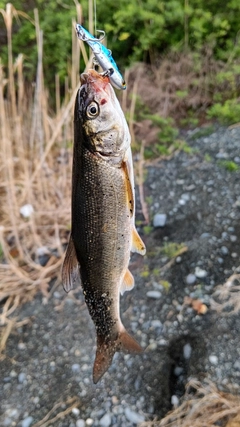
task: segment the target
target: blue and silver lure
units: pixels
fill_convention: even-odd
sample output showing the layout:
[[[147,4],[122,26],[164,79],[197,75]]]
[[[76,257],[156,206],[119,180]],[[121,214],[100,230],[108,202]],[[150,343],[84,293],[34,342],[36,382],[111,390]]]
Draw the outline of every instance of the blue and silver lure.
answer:
[[[122,90],[126,89],[126,84],[118,68],[116,63],[113,58],[111,51],[104,46],[101,42],[101,37],[99,40],[93,36],[83,27],[77,23],[76,28],[77,35],[79,39],[86,42],[92,50],[95,57],[97,61],[102,68],[104,72],[108,75],[113,86],[117,88]]]

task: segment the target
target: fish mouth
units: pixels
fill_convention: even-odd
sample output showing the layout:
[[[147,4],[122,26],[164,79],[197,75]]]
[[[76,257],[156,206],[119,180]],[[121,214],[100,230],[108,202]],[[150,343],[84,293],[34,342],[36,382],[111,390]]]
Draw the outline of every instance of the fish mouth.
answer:
[[[109,76],[107,75],[102,75],[93,69],[89,69],[88,72],[84,73],[83,72],[80,76],[80,79],[81,85],[88,84],[89,84],[94,87],[94,89],[98,90],[100,87],[105,89],[106,87],[110,82]]]

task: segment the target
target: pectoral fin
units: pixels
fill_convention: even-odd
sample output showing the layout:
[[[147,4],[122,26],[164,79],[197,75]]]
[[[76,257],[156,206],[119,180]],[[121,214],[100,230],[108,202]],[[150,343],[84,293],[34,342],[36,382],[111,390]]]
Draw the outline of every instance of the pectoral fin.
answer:
[[[143,255],[146,253],[146,249],[144,244],[135,227],[135,225],[132,230],[132,245],[131,252],[136,252],[142,255]]]
[[[79,265],[77,259],[73,240],[71,234],[70,237],[66,252],[65,257],[62,268],[62,283],[65,291],[68,292],[72,289],[76,281],[80,280],[79,267]]]
[[[124,276],[124,277],[120,290],[121,295],[123,295],[125,291],[129,291],[133,289],[134,285],[134,278],[130,271],[128,270],[127,270]]]

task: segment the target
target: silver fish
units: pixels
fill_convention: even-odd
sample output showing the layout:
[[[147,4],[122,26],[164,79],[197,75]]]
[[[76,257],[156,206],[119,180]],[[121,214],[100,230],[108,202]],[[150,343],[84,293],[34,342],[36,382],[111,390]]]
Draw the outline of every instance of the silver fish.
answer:
[[[97,348],[93,371],[93,380],[96,384],[110,366],[116,350],[137,353],[142,351],[140,345],[126,331],[120,319],[119,306],[120,293],[133,288],[134,284],[134,279],[128,268],[131,251],[145,254],[145,246],[137,232],[134,223],[135,208],[133,172],[129,130],[123,113],[110,82],[109,77],[100,75],[94,70],[90,70],[81,75],[81,86],[77,94],[74,115],[74,145],[72,187],[72,225],[71,234],[63,266],[62,275],[63,286],[67,292],[72,288],[76,277],[80,274],[85,300],[91,317],[96,327],[97,341]]]

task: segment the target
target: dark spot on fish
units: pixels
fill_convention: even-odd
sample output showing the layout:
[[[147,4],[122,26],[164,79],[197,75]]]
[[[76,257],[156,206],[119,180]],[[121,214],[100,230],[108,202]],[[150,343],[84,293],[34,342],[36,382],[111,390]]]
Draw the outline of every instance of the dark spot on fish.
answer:
[[[102,105],[103,105],[108,101],[106,99],[102,99],[100,103]]]

